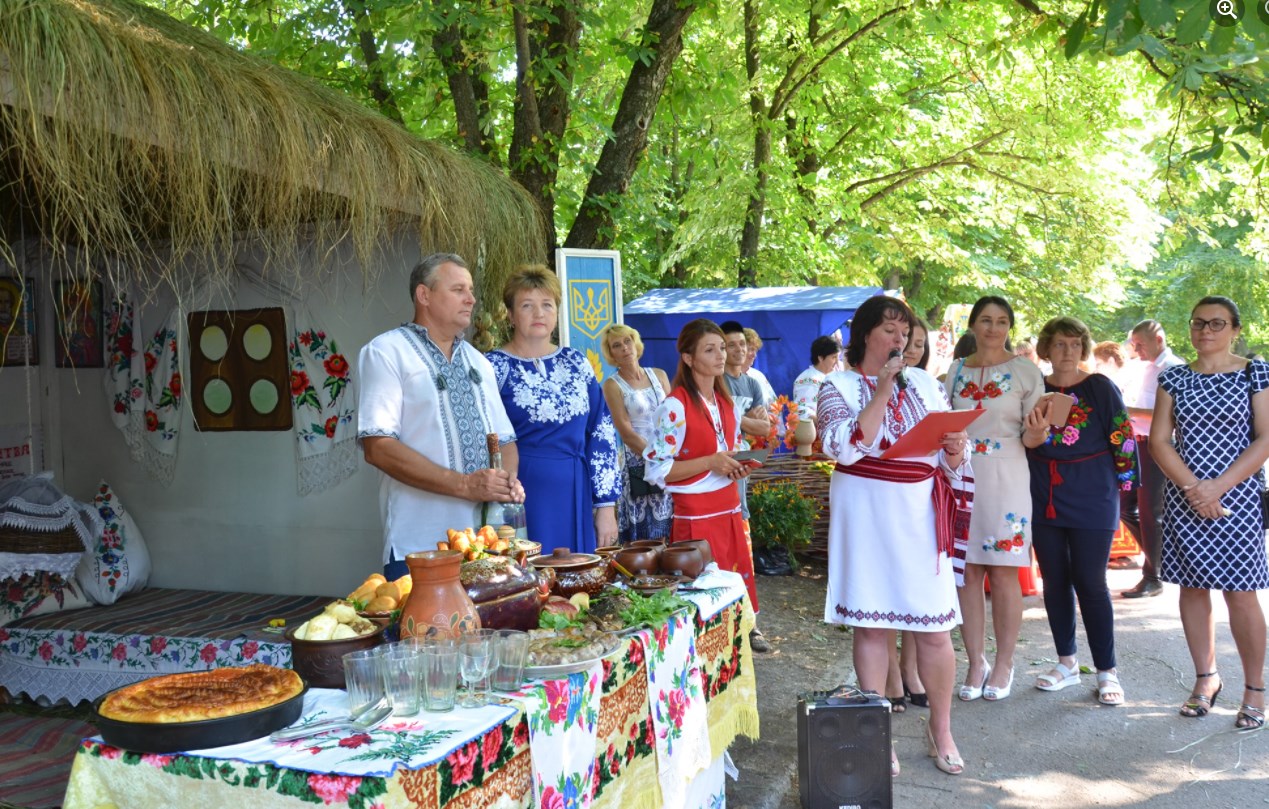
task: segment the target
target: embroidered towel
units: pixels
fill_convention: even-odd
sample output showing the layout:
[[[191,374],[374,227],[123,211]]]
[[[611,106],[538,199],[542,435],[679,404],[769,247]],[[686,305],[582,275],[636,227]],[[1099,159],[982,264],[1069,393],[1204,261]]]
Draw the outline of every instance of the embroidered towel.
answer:
[[[588,809],[591,805],[597,784],[595,767],[597,730],[603,674],[603,661],[597,661],[587,669],[558,679],[544,680],[542,688],[528,689],[522,702],[529,724],[529,739],[533,768],[534,805],[543,807],[564,806]]]
[[[350,366],[334,340],[323,330],[316,328],[297,328],[289,344],[290,380],[298,471],[298,490],[300,495],[309,495],[333,487],[354,474],[357,469],[355,407],[356,396]]]
[[[139,315],[129,293],[120,290],[107,307],[107,350],[109,361],[105,382],[107,394],[111,401],[112,419],[123,434],[131,455],[152,476],[165,486],[169,486],[174,478],[183,392],[180,364],[179,338],[180,312],[174,307],[160,328],[147,340],[139,358],[134,343],[134,334],[139,331]]]
[[[702,677],[695,650],[695,618],[693,612],[689,610],[674,614],[665,625],[639,634],[645,647],[660,786],[663,806],[686,806],[687,789],[697,774],[709,767],[712,758]]]

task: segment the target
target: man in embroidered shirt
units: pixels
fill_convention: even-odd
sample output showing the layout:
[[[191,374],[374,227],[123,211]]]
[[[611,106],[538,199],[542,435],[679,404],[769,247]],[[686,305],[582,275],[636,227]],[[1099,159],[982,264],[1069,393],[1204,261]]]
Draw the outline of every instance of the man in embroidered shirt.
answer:
[[[1153,597],[1160,594],[1163,588],[1158,576],[1161,545],[1160,522],[1163,510],[1163,474],[1150,454],[1148,436],[1150,425],[1149,417],[1139,413],[1132,421],[1137,440],[1141,486],[1135,491],[1121,493],[1121,520],[1144,552],[1143,577],[1137,585],[1120,593],[1125,598]],[[1153,409],[1161,370],[1185,363],[1168,348],[1162,326],[1156,320],[1145,320],[1135,326],[1130,335],[1130,345],[1136,356],[1147,364],[1134,406],[1148,411]]]
[[[375,337],[360,353],[361,384],[358,413],[358,439],[367,462],[381,471],[380,508],[385,531],[384,574],[390,581],[408,572],[403,560],[407,553],[432,549],[446,537],[446,528],[476,527],[483,502],[522,502],[525,494],[516,476],[519,463],[515,436],[498,392],[489,360],[462,338],[471,321],[475,300],[472,277],[463,259],[453,254],[432,254],[412,270],[409,283],[414,312],[413,321]],[[497,432],[502,445],[502,470],[490,469],[486,435]]]

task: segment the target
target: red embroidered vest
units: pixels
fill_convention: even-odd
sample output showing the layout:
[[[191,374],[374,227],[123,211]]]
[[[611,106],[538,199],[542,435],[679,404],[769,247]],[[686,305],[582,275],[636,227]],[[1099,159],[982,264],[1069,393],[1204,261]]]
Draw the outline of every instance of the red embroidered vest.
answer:
[[[686,460],[708,456],[719,451],[714,424],[709,415],[705,403],[682,387],[677,387],[667,397],[674,398],[684,407],[685,435],[681,449],[676,456],[676,460]],[[734,409],[721,400],[717,398],[723,427],[724,441],[729,450],[735,450],[736,417]],[[675,481],[673,485],[690,485],[706,477],[709,472],[703,472],[689,478]]]

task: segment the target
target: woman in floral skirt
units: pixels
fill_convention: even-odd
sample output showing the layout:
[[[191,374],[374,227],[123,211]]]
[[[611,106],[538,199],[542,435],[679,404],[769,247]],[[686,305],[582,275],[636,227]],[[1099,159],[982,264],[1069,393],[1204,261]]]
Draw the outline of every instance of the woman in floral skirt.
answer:
[[[1044,392],[1043,376],[1036,365],[1005,348],[1015,320],[1011,306],[1000,296],[986,296],[977,300],[970,313],[970,327],[977,350],[952,367],[945,385],[954,410],[979,409],[985,414],[968,427],[975,490],[964,578],[960,596],[963,619],[962,633],[969,660],[968,674],[959,692],[960,700],[999,700],[1010,696],[1013,679],[1014,654],[1021,626],[1022,600],[1018,568],[1031,566],[1032,509],[1029,474],[1023,438],[1023,419],[1035,408]],[[987,661],[984,580],[990,578],[996,648],[994,665]]]

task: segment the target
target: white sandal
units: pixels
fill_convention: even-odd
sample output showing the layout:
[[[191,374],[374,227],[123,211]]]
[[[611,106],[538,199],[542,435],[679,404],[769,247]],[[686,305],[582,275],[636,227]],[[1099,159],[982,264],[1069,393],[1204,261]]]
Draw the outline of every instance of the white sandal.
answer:
[[[1036,681],[1036,688],[1045,691],[1059,691],[1071,686],[1078,685],[1080,681],[1080,668],[1077,660],[1069,669],[1059,661],[1053,670],[1039,676]]]
[[[1113,707],[1123,706],[1124,702],[1124,691],[1116,672],[1110,671],[1098,671],[1097,675],[1098,689],[1098,700],[1101,705]]]

